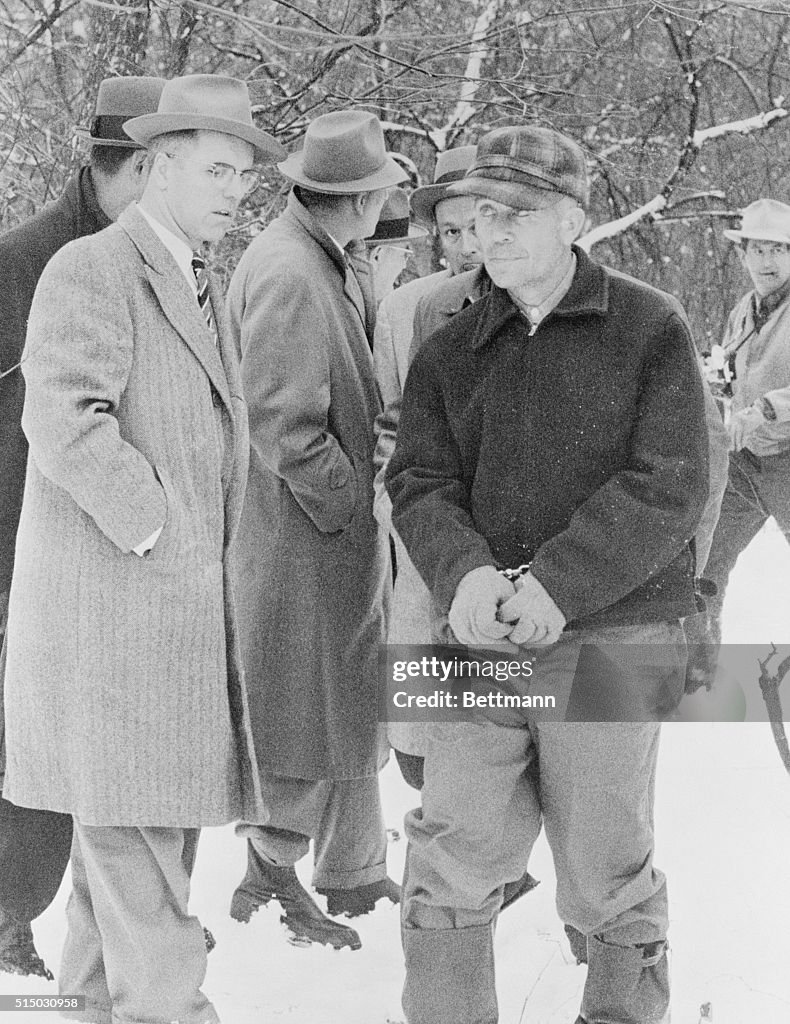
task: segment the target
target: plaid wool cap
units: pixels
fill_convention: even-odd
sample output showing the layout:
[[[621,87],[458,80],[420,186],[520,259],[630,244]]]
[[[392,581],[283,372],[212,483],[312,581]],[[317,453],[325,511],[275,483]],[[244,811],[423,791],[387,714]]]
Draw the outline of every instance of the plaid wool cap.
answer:
[[[589,187],[584,155],[579,146],[571,139],[554,130],[536,126],[513,126],[496,129],[479,139],[476,159],[464,178],[448,187],[448,195],[472,195],[486,197],[520,209],[542,208],[554,205],[558,200],[557,193],[570,196],[585,208],[589,197]]]

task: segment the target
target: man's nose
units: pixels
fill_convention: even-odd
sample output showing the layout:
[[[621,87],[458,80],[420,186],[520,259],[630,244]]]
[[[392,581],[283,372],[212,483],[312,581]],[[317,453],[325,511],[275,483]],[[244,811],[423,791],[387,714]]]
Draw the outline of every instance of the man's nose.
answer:
[[[462,230],[461,237],[461,250],[464,255],[472,255],[480,251],[480,245],[476,235],[472,229]]]
[[[223,190],[223,194],[226,198],[230,198],[239,203],[246,193],[246,187],[239,174],[234,174],[226,184]]]

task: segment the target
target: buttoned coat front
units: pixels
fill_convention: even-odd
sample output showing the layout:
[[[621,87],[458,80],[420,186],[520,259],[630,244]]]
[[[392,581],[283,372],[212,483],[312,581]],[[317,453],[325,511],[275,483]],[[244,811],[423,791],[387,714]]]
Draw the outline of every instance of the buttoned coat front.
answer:
[[[5,675],[7,770],[4,795],[16,804],[73,813],[84,823],[98,825],[194,826],[219,824],[258,812],[254,755],[239,658],[233,601],[227,574],[228,551],[241,512],[248,456],[248,431],[235,351],[228,335],[218,294],[212,297],[221,339],[216,347],[189,284],[173,258],[135,207],[129,207],[114,226],[65,246],[45,269],[33,302],[24,358],[26,393],[23,422],[30,450],[10,601]],[[162,532],[148,557],[131,552],[164,523]]]
[[[292,193],[288,208],[248,248],[235,271],[227,297],[231,327],[241,349],[244,391],[249,407],[251,445],[249,482],[235,559],[241,635],[257,754],[262,772],[308,779],[350,779],[374,775],[381,763],[383,731],[377,720],[378,653],[384,638],[389,579],[387,536],[373,518],[373,422],[381,408],[365,326],[367,319],[340,249]]]

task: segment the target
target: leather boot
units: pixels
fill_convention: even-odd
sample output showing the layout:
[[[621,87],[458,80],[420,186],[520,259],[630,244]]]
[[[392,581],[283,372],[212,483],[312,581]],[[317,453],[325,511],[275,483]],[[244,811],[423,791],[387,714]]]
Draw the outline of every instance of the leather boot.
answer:
[[[498,1024],[498,1014],[495,983],[492,925],[484,925],[460,929],[416,929],[402,928],[402,940],[406,963],[406,977],[403,995],[403,1006],[408,1024]]]
[[[276,898],[284,912],[279,919],[289,933],[289,940],[295,945],[308,945],[312,942],[319,942],[337,949],[348,947],[354,950],[361,948],[361,941],[357,932],[326,917],[300,882],[292,865],[276,866],[267,862],[258,854],[250,840],[247,841],[248,867],[244,878],[234,893],[231,901],[230,914],[233,919],[246,923],[257,909]]]
[[[581,1017],[585,1024],[664,1024],[669,1021],[669,978],[666,940],[626,947],[605,943],[596,936],[588,936],[588,972],[581,1008]]]
[[[388,877],[375,882],[350,888],[328,888],[316,887],[317,893],[327,896],[327,912],[331,915],[344,915],[350,918],[366,914],[374,910],[376,903],[379,899],[386,898],[393,904],[398,904],[400,900],[400,886]]]

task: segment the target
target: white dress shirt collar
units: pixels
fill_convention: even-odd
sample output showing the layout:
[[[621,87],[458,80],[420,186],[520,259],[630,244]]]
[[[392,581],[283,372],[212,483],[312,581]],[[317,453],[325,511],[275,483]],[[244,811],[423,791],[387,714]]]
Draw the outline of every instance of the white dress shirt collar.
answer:
[[[137,204],[137,209],[145,218],[165,246],[172,255],[190,285],[193,292],[197,295],[197,284],[192,265],[193,251],[188,244],[177,236],[169,229],[162,224],[139,204]]]

